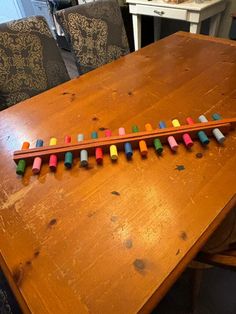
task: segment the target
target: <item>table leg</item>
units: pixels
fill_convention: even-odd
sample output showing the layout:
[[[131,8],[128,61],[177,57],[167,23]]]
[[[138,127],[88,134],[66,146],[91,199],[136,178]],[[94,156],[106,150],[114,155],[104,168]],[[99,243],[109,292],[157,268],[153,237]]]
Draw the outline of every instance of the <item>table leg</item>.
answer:
[[[141,15],[133,14],[132,15],[133,28],[134,38],[134,43],[135,51],[136,51],[141,48]]]
[[[211,16],[209,31],[209,35],[212,36],[217,36],[220,22],[221,14],[218,14],[216,15],[212,17]]]
[[[161,29],[161,18],[157,17],[154,17],[154,41],[156,41],[160,39]]]
[[[200,32],[201,27],[201,23],[200,22],[198,23],[190,23],[190,32],[195,34],[199,34]]]

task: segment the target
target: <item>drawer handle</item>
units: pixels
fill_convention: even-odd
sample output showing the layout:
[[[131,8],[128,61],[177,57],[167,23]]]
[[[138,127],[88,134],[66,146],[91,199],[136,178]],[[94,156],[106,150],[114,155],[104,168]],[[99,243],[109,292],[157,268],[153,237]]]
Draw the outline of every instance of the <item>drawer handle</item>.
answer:
[[[158,14],[160,16],[164,15],[166,13],[164,11],[160,11],[154,10],[154,13]]]

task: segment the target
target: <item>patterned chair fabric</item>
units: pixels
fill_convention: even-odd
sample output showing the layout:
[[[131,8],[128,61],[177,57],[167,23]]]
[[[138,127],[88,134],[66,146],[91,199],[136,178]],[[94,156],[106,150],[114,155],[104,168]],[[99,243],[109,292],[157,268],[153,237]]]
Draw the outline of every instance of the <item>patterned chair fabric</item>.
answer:
[[[66,36],[71,45],[75,58],[79,73],[83,74],[103,65],[119,58],[120,57],[129,53],[129,46],[120,9],[119,5],[116,0],[101,0],[71,7],[63,10],[57,11],[56,18],[63,29]]]
[[[0,24],[0,110],[4,109],[21,101],[31,97],[62,83],[70,79],[61,55],[54,39],[44,18],[39,17],[32,17]]]

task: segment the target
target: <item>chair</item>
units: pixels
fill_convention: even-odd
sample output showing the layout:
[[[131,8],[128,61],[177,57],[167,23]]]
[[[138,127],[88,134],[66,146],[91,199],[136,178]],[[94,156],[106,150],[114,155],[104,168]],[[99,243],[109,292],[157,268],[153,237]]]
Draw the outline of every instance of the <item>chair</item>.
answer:
[[[40,93],[64,82],[70,79],[59,50],[46,22],[45,18],[37,16],[0,24],[0,111],[17,103]]]
[[[223,268],[230,269],[236,271],[236,196],[234,195],[232,202],[231,210],[230,211],[221,224],[215,231],[202,250],[198,253],[193,262],[191,262],[189,266],[194,269],[193,278],[192,302],[193,312],[196,306],[198,297],[200,291],[202,278],[204,270],[205,269],[211,266],[215,266]]]
[[[232,16],[232,20],[230,29],[229,34],[229,38],[232,40],[236,40],[236,13],[233,13]]]
[[[55,12],[56,17],[72,47],[79,73],[82,74],[86,73],[98,67],[113,61],[129,53],[129,46],[119,5],[116,0],[103,0],[79,5]]]
[[[63,31],[57,21],[55,17],[55,13],[59,10],[65,9],[72,6],[77,5],[78,5],[78,0],[46,0],[52,19],[54,23],[55,29],[55,34],[58,46],[63,49],[69,51],[71,50],[70,46],[64,35]]]

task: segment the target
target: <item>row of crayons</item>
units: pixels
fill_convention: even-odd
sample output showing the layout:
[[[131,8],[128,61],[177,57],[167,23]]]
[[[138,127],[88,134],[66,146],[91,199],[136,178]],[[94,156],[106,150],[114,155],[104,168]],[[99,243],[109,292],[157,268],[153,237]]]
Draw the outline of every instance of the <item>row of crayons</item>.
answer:
[[[38,174],[41,169],[42,161],[41,157],[35,157],[33,164],[32,169],[33,174]],[[88,166],[88,154],[87,150],[80,150],[80,164],[83,168]],[[65,167],[69,169],[72,167],[73,161],[73,156],[72,152],[66,152],[65,154],[64,163]],[[145,140],[139,140],[139,149],[142,157],[147,157],[148,149]],[[173,135],[166,138],[172,151],[176,152],[179,146]],[[49,160],[49,167],[51,171],[56,171],[57,167],[57,155],[51,154]],[[212,132],[214,136],[219,143],[223,143],[225,137],[219,129],[215,127]],[[25,171],[26,165],[26,161],[22,159],[17,164],[16,174],[23,175]],[[97,147],[95,150],[95,156],[97,164],[102,164],[103,160],[103,153],[102,148]],[[206,145],[209,143],[209,139],[204,131],[198,131],[198,137],[202,145]],[[182,138],[185,145],[188,149],[192,147],[194,143],[189,134],[185,133]],[[124,148],[127,159],[131,159],[133,155],[132,145],[128,142],[124,144]],[[158,154],[161,155],[163,150],[163,147],[160,139],[156,138],[153,143],[155,149]],[[118,153],[116,145],[110,145],[110,156],[113,161],[116,161],[118,158]],[[53,137],[50,139],[49,146],[57,145],[57,139]],[[171,124],[175,127],[179,127],[180,123],[178,119],[173,119]],[[208,122],[207,118],[203,114],[197,119],[201,122]],[[144,126],[146,131],[153,131],[152,125],[148,123]],[[98,133],[94,130],[91,134],[91,139],[98,139]],[[36,147],[43,147],[43,140],[39,139],[36,142]],[[23,150],[29,148],[30,144],[29,142],[24,142],[21,149]],[[166,128],[166,125],[164,121],[159,121],[159,128],[162,129]],[[125,136],[125,130],[122,126],[119,130],[119,136]],[[212,116],[213,120],[220,120],[221,118],[219,114],[213,114]],[[84,140],[84,134],[78,134],[77,140],[79,142]],[[191,125],[195,123],[191,117],[188,117],[186,120],[189,125]],[[105,132],[105,137],[109,137],[112,135],[111,130],[106,129]],[[71,138],[68,134],[65,138],[65,144],[71,143]],[[132,127],[132,132],[139,132],[138,126],[134,125]]]

